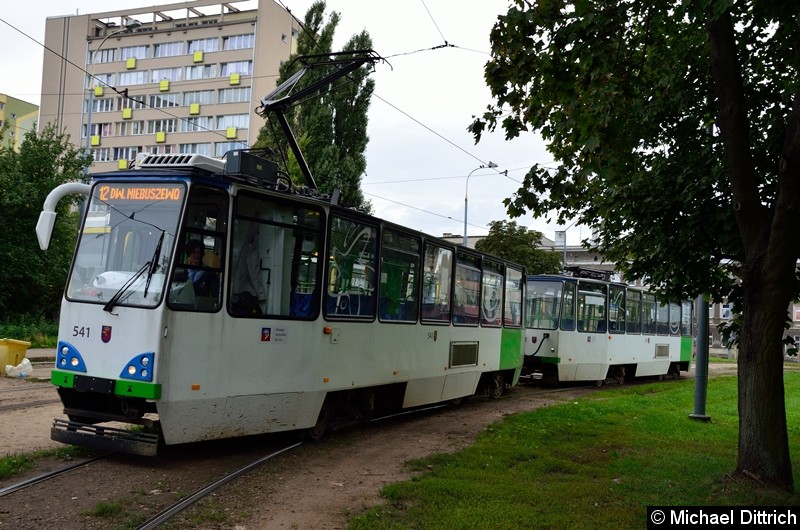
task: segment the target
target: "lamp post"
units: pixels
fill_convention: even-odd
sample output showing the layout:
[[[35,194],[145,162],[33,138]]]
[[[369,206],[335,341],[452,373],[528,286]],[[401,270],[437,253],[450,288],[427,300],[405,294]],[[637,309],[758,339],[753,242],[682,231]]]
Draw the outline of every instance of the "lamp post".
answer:
[[[464,212],[464,223],[463,242],[463,246],[468,246],[467,229],[468,199],[468,187],[469,179],[475,171],[484,168],[498,168],[497,164],[491,161],[489,161],[486,165],[482,164],[476,168],[471,171],[468,175],[466,181],[465,189]]]
[[[92,124],[92,117],[94,94],[94,66],[97,55],[101,50],[106,41],[111,37],[134,30],[142,25],[137,19],[127,19],[125,25],[125,27],[110,33],[101,40],[97,48],[93,51],[89,51],[90,66],[89,81],[90,86],[87,115],[86,146],[86,152],[89,153],[91,145],[90,144]],[[88,165],[84,170],[84,174],[88,174]]]

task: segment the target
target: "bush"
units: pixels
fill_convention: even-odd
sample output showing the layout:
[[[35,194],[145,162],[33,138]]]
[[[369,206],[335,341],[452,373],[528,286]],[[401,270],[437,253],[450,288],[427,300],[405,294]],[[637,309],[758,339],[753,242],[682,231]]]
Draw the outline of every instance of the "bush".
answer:
[[[42,317],[38,318],[22,317],[17,321],[0,323],[0,338],[6,338],[31,342],[31,348],[54,348],[57,344],[57,340],[58,326],[57,322],[50,321]]]

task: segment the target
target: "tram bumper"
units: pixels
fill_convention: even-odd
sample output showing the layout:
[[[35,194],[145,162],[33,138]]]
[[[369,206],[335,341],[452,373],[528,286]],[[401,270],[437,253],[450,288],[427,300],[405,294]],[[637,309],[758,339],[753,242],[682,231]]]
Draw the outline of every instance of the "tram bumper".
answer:
[[[145,456],[156,456],[160,438],[158,434],[137,432],[100,425],[95,425],[55,418],[51,430],[51,439],[62,443],[95,449]]]

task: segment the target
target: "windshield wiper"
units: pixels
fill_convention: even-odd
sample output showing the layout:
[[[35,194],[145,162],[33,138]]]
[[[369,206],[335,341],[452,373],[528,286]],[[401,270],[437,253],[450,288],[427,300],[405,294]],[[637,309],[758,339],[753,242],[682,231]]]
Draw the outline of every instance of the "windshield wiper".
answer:
[[[130,279],[128,279],[108,302],[104,305],[103,310],[109,312],[112,310],[115,305],[119,302],[122,297],[141,275],[151,266],[151,262],[147,261]]]
[[[149,267],[143,295],[146,298],[151,281],[153,276],[157,271],[159,267],[159,260],[163,242],[164,238],[165,232],[166,231],[162,230],[154,252],[154,254],[149,263]]]

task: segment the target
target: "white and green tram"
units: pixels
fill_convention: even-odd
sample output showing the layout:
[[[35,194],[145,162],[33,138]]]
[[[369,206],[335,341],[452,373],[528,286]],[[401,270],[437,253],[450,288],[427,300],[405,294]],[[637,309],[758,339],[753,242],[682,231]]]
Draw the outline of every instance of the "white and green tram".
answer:
[[[229,153],[224,161],[196,155],[147,155],[131,169],[93,175],[91,184],[65,184],[50,192],[36,230],[42,247],[47,248],[55,216],[55,204],[66,194],[83,193],[88,199],[61,307],[57,356],[51,379],[58,390],[68,420],[55,420],[51,438],[65,443],[143,454],[155,454],[158,443],[173,444],[301,429],[318,438],[334,418],[367,419],[383,412],[458,400],[481,393],[496,397],[519,380],[525,336],[523,317],[525,274],[521,266],[337,205],[336,199],[293,187],[275,165],[247,151]],[[149,426],[144,429],[129,429],[119,423]]]
[[[680,373],[691,369],[694,348],[693,329],[693,305],[690,301],[659,303],[654,294],[642,289],[610,281],[601,273],[577,270],[575,275],[544,275],[528,277],[526,299],[526,339],[523,375],[552,383],[584,381],[594,381],[599,385],[609,380],[621,383],[627,378],[646,377],[679,377]]]

